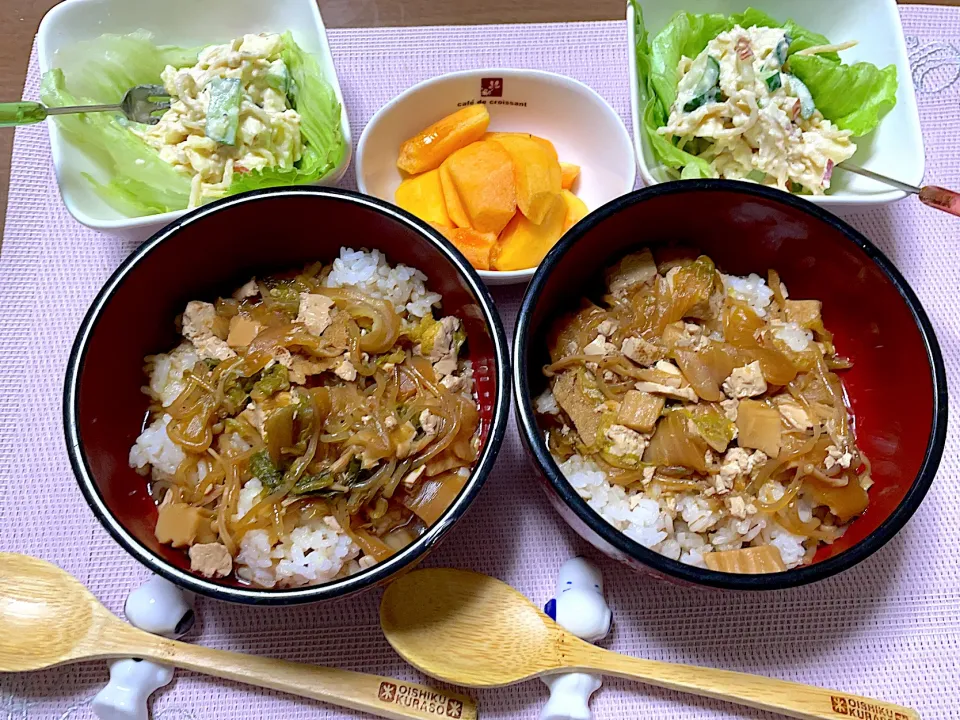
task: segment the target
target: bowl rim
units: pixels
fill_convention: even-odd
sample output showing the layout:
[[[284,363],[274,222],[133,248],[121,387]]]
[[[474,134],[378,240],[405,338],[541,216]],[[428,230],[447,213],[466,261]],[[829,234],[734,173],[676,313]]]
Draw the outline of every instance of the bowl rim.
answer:
[[[504,78],[515,77],[533,78],[540,81],[555,82],[589,96],[618,123],[622,138],[634,156],[631,172],[632,177],[626,192],[630,192],[636,185],[637,165],[634,142],[621,116],[602,95],[585,83],[567,75],[539,69],[525,68],[486,67],[453,71],[427,78],[404,90],[378,109],[367,122],[359,136],[355,158],[355,172],[357,186],[360,192],[375,197],[367,190],[364,171],[364,150],[373,128],[382,122],[383,116],[425,88],[446,81],[495,74]],[[535,267],[520,270],[506,271],[478,270],[479,276],[491,285],[504,285],[528,282],[536,271]]]
[[[508,340],[494,301],[485,285],[462,255],[441,236],[412,215],[383,201],[351,191],[335,188],[303,186],[259,189],[218,200],[191,211],[158,231],[125,259],[98,292],[81,323],[67,362],[62,409],[65,439],[70,463],[82,494],[96,517],[114,539],[132,556],[154,572],[190,591],[215,599],[245,604],[278,606],[299,604],[343,597],[377,585],[421,559],[467,511],[489,475],[504,439],[509,416],[511,391]],[[267,199],[273,196],[317,196],[362,206],[394,220],[418,233],[437,247],[475,295],[490,333],[497,367],[491,424],[487,440],[464,488],[444,514],[419,538],[387,560],[342,579],[318,585],[276,589],[226,586],[175,567],[140,543],[111,512],[98,489],[82,448],[78,428],[78,386],[90,339],[103,310],[132,270],[161,244],[187,226],[212,214],[228,211],[232,206]]]
[[[519,430],[538,467],[560,499],[600,538],[621,553],[666,576],[696,585],[733,590],[775,590],[795,587],[828,578],[861,562],[886,544],[906,523],[918,508],[936,475],[945,445],[948,417],[948,397],[945,367],[934,329],[918,298],[892,262],[867,238],[840,218],[801,198],[752,183],[714,179],[672,181],[643,188],[615,200],[595,211],[564,236],[541,263],[522,300],[514,333],[513,364],[514,396]],[[863,251],[895,287],[910,311],[921,335],[931,369],[933,412],[930,435],[920,469],[899,505],[875,530],[854,546],[827,560],[777,573],[738,575],[704,569],[673,560],[641,545],[614,528],[584,501],[567,481],[544,443],[537,424],[526,374],[526,359],[529,348],[530,321],[536,304],[551,271],[570,248],[600,223],[628,207],[657,197],[674,194],[719,191],[756,196],[799,210],[832,227]]]
[[[64,205],[72,216],[81,224],[92,229],[111,234],[141,231],[145,229],[159,228],[184,216],[190,209],[184,208],[151,215],[139,215],[131,217],[106,218],[93,215],[64,195],[62,178],[69,169],[64,164],[64,153],[63,146],[73,144],[64,137],[56,123],[51,121],[47,125],[58,192]],[[341,134],[344,142],[345,151],[342,160],[324,176],[313,182],[326,186],[335,184],[346,174],[352,159],[352,134],[345,102],[336,67],[329,44],[326,27],[316,2],[304,2],[313,17],[314,25],[309,29],[316,32],[320,48],[317,52],[309,53],[319,64],[326,80],[333,90],[340,107]],[[60,45],[51,40],[62,21],[60,15],[68,15],[78,6],[108,6],[114,0],[62,0],[47,11],[41,19],[37,32],[37,54],[40,73],[45,73],[54,66],[51,62]]]

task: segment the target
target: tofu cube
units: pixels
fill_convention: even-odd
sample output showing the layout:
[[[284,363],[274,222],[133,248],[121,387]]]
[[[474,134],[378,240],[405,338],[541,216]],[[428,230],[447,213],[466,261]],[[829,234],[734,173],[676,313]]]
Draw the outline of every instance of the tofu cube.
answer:
[[[195,541],[203,519],[202,511],[198,508],[184,503],[170,503],[159,508],[158,518],[155,533],[159,542],[177,547],[187,547]]]
[[[191,570],[198,572],[206,577],[224,577],[230,574],[233,568],[233,560],[226,547],[218,542],[195,544],[190,549],[188,554],[191,561]]]
[[[309,333],[319,336],[331,325],[334,302],[331,298],[323,295],[307,293],[300,293],[300,304],[297,318],[297,322],[304,323]]]
[[[723,391],[729,398],[743,398],[761,395],[767,391],[767,385],[759,361],[755,361],[745,366],[733,369],[730,375],[722,384]]]
[[[665,352],[662,348],[639,337],[629,337],[624,339],[621,345],[621,352],[632,361],[642,366],[648,367],[653,365],[665,356]]]
[[[760,450],[773,459],[779,454],[781,446],[781,423],[779,411],[775,408],[771,407],[760,401],[745,399],[739,402],[736,425],[738,429],[738,443],[741,448],[748,448]]]
[[[630,390],[625,395],[618,412],[617,423],[639,432],[651,432],[660,416],[665,405],[665,397],[635,390]]]

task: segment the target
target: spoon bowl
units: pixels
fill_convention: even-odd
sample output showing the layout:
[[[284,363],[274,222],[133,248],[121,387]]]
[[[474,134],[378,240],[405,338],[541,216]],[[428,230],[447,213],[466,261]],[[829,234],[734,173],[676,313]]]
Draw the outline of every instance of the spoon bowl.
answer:
[[[380,611],[382,628],[388,641],[405,660],[428,675],[450,683],[475,687],[492,687],[512,684],[535,677],[547,669],[563,667],[557,648],[561,640],[568,639],[587,645],[566,633],[511,586],[475,572],[437,568],[409,573],[391,584],[384,593]]]
[[[76,657],[96,620],[95,610],[99,603],[79,582],[51,564],[28,556],[2,553],[0,557],[0,660],[0,671],[11,672],[35,670],[67,662]]]
[[[836,720],[838,697],[847,705],[878,708],[877,717],[920,720],[916,711],[881,701],[770,678],[729,671],[660,662],[625,656],[590,645],[562,629],[516,590],[496,579],[470,571],[438,568],[415,571],[395,580],[385,591],[380,608],[381,626],[389,643],[408,662],[429,675],[448,682],[473,687],[497,687],[560,672],[596,672],[636,680],[662,687],[781,713],[801,719]]]
[[[71,662],[101,658],[138,657],[231,680],[316,699],[395,720],[432,720],[441,708],[448,717],[477,720],[476,704],[468,697],[376,675],[315,666],[206,648],[164,638],[136,629],[114,616],[77,580],[56,566],[32,557],[0,552],[0,672],[32,671]],[[398,701],[400,697],[430,697],[431,702],[409,708]]]

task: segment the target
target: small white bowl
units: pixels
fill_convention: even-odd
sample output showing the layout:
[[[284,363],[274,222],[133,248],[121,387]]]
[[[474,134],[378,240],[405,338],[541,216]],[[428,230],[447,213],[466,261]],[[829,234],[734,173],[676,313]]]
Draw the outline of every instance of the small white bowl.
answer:
[[[858,45],[841,53],[845,63],[865,61],[882,67],[896,65],[898,81],[897,103],[871,134],[854,140],[859,148],[850,162],[913,185],[922,184],[925,166],[923,141],[912,76],[896,0],[739,0],[638,0],[649,37],[653,38],[678,11],[733,14],[754,6],[782,23],[791,18],[801,25],[826,36],[831,42],[858,41]],[[829,194],[803,197],[833,212],[846,213],[873,208],[907,197],[905,192],[841,170],[834,173]],[[632,2],[627,1],[628,49],[633,130],[640,175],[647,186],[671,179],[652,153],[642,123],[643,109],[639,107],[637,88],[635,13]]]
[[[620,117],[600,95],[579,81],[549,72],[511,69],[485,69],[457,72],[435,77],[410,88],[379,110],[360,135],[356,160],[357,183],[361,192],[392,202],[403,177],[395,162],[402,142],[443,117],[467,105],[482,103],[487,105],[491,118],[489,130],[527,132],[546,138],[554,144],[561,160],[579,165],[582,169],[573,189],[591,211],[634,189],[636,169],[630,137]],[[528,282],[537,268],[515,271],[478,271],[488,286]]]
[[[149,31],[157,43],[190,47],[227,42],[246,33],[291,31],[297,43],[317,59],[341,106],[341,125],[347,150],[339,166],[317,185],[334,185],[346,171],[350,160],[351,139],[348,119],[321,15],[314,0],[284,0],[280,2],[264,2],[260,0],[117,0],[66,0],[51,9],[42,19],[38,33],[38,56],[41,73],[58,66],[58,50],[80,41],[93,39],[105,33],[127,34],[139,30]],[[111,234],[142,239],[184,214],[186,210],[136,217],[122,215],[99,198],[81,173],[87,172],[101,182],[109,180],[82,150],[64,139],[55,121],[48,120],[51,151],[61,196],[69,212],[83,225]]]

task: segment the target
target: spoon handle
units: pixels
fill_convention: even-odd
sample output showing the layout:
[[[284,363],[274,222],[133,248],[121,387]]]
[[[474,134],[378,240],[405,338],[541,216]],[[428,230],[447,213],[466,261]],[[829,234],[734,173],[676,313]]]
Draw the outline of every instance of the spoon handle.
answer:
[[[924,186],[919,193],[919,198],[922,203],[929,206],[960,217],[960,193],[937,186]]]
[[[473,699],[467,696],[381,676],[214,649],[156,637],[131,628],[136,635],[124,633],[123,650],[110,654],[131,655],[225,679],[314,699],[394,720],[425,720],[450,719],[477,720],[477,708]]]
[[[847,720],[851,717],[870,718],[882,718],[886,720],[920,720],[919,714],[913,709],[840,691],[830,690],[798,683],[738,672],[668,663],[625,656],[584,643],[585,647],[578,646],[570,658],[571,664],[584,671],[598,671],[604,674],[641,681],[656,686],[727,701],[763,710],[772,711],[803,720]]]

